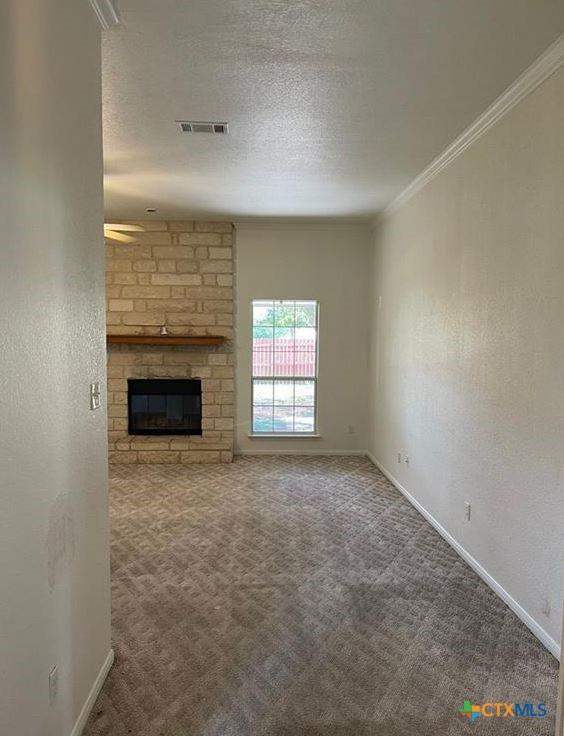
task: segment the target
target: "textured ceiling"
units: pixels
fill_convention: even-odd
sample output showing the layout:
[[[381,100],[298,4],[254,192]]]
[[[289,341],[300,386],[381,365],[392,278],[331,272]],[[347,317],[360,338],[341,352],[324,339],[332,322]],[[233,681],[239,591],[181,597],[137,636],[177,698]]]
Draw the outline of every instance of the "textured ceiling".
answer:
[[[173,0],[120,0],[121,26],[104,34],[103,63],[106,210],[110,216],[137,217],[149,206],[158,207],[158,216],[207,215],[235,217],[364,217],[381,210],[521,73],[564,29],[563,0]],[[181,134],[175,125],[176,119],[229,121],[229,136]]]

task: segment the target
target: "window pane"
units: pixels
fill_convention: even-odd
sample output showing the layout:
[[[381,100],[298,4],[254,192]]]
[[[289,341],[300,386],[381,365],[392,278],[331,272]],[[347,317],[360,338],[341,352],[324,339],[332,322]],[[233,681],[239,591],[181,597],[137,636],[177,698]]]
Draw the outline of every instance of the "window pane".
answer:
[[[253,376],[271,376],[273,373],[273,355],[271,351],[253,351]]]
[[[253,349],[258,349],[257,345],[268,346],[272,346],[272,343],[274,335],[274,327],[258,326],[253,326],[253,341],[258,344],[254,345]]]
[[[296,350],[299,351],[308,351],[306,350],[315,351],[316,350],[317,334],[316,328],[297,328],[295,332],[296,344]]]
[[[294,381],[274,381],[274,405],[281,405],[292,406],[294,403]]]
[[[313,432],[315,428],[314,407],[300,407],[295,407],[294,432]]]
[[[316,327],[316,302],[312,301],[297,301],[295,304],[296,317],[295,321],[296,327]]]
[[[275,340],[274,344],[275,354],[275,375],[289,376],[293,375],[294,357],[294,349],[293,328],[285,328],[275,327]]]
[[[295,357],[292,351],[287,351],[281,352],[277,351],[274,354],[274,375],[277,377],[291,376],[295,375]]]
[[[272,406],[273,402],[274,386],[272,381],[254,380],[253,383],[253,406],[263,405]]]
[[[293,351],[294,347],[294,327],[286,327],[276,326],[274,330],[275,350],[289,350]]]
[[[273,411],[272,407],[257,406],[253,408],[253,423],[252,432],[273,432]]]
[[[294,422],[293,411],[293,407],[279,406],[274,406],[274,417],[273,426],[275,432],[293,432]]]
[[[258,433],[310,433],[315,431],[316,380],[317,370],[317,302],[310,300],[258,300],[253,303],[253,354],[252,358],[253,384],[252,430]]]
[[[301,405],[314,406],[315,402],[315,381],[295,381],[295,403],[297,406]]]
[[[316,373],[316,352],[303,352],[301,353],[296,353],[295,355],[294,376],[300,376],[315,377]]]
[[[274,325],[274,301],[253,301],[253,325]]]
[[[274,324],[278,326],[287,326],[294,327],[294,313],[295,309],[294,305],[294,301],[284,301],[280,302],[275,302],[274,307]]]

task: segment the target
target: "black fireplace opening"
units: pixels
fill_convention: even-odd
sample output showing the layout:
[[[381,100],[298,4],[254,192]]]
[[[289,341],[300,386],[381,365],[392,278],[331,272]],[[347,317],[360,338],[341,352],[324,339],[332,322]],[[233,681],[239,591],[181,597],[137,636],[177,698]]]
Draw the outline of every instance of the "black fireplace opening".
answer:
[[[201,418],[201,379],[128,379],[128,429],[130,435],[202,435]]]

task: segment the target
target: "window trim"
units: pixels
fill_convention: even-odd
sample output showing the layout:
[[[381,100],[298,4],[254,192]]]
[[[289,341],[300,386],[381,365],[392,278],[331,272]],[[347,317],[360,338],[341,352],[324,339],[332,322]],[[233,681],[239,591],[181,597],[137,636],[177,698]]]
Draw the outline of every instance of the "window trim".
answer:
[[[249,352],[251,357],[251,385],[250,408],[251,412],[250,423],[251,430],[248,434],[248,438],[300,439],[308,439],[321,437],[319,430],[319,419],[318,415],[319,357],[320,351],[319,347],[320,331],[320,301],[316,298],[293,298],[253,297],[250,301],[250,348]],[[256,301],[279,302],[289,301],[298,302],[314,302],[316,306],[316,339],[315,372],[314,377],[300,376],[287,376],[273,377],[265,376],[253,376],[253,333],[254,321],[253,306]],[[289,381],[304,380],[312,380],[314,384],[315,397],[314,410],[314,428],[312,432],[282,432],[278,430],[270,432],[256,432],[252,430],[254,414],[254,380],[285,380]]]

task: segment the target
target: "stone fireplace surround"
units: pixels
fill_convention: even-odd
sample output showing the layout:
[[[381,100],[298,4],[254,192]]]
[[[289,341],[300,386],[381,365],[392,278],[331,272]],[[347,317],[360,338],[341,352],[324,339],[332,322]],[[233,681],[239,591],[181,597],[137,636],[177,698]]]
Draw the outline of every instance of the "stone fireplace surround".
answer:
[[[109,457],[111,463],[208,463],[231,462],[233,455],[234,378],[233,353],[233,225],[227,222],[177,221],[165,222],[120,220],[145,227],[143,232],[131,233],[136,243],[124,244],[107,241],[107,332],[114,335],[158,335],[164,323],[170,335],[217,335],[226,337],[224,344],[213,346],[108,345],[108,415]],[[127,429],[127,378],[200,378],[202,382],[202,436],[129,436]]]

